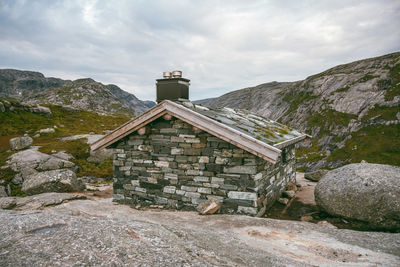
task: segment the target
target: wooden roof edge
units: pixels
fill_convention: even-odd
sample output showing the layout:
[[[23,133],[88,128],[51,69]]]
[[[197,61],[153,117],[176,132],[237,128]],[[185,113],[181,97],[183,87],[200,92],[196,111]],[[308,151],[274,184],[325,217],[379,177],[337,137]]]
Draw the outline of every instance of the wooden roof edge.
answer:
[[[137,125],[141,124],[141,122],[146,121],[156,116],[160,113],[164,111],[165,107],[165,103],[163,102],[157,105],[143,113],[139,116],[133,119],[132,119],[120,126],[115,129],[110,133],[101,138],[95,142],[90,145],[92,151],[96,151],[102,148],[106,147],[110,145],[121,138],[132,132],[132,129]]]
[[[307,138],[311,138],[311,136],[307,134],[304,134],[300,136],[292,139],[286,140],[282,142],[275,144],[274,147],[281,149],[292,144],[298,143],[299,142]]]

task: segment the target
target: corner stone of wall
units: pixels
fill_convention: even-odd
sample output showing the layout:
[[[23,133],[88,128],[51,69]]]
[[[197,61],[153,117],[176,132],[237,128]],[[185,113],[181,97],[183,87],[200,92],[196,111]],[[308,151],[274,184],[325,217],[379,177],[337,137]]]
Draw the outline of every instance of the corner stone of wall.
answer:
[[[285,148],[286,159],[284,163],[279,158],[276,164],[272,164],[229,143],[196,128],[178,119],[166,120],[159,118],[148,125],[148,133],[140,135],[134,132],[118,142],[114,151],[114,201],[122,203],[135,205],[139,203],[143,205],[159,204],[168,208],[193,210],[198,204],[211,198],[220,199],[223,203],[221,212],[255,215],[268,209],[284,190],[288,183],[295,182],[295,163],[294,146]]]

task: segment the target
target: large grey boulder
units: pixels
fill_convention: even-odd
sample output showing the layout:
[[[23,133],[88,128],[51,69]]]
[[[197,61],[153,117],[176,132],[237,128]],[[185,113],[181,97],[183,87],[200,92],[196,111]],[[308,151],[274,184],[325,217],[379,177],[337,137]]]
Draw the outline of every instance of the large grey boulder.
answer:
[[[4,104],[0,101],[0,112],[5,112],[5,108]]]
[[[44,107],[39,105],[35,106],[29,108],[30,112],[39,114],[47,117],[51,117],[53,115],[51,111],[48,107]]]
[[[16,151],[17,150],[21,150],[27,148],[28,148],[32,145],[33,141],[34,140],[30,137],[28,136],[25,136],[21,137],[16,137],[9,140],[10,145],[11,149],[12,150]]]
[[[41,172],[36,173],[30,176],[26,177],[22,185],[22,191],[27,194],[30,195],[38,194],[48,192],[69,192],[81,190],[82,186],[76,178],[76,174],[72,171],[68,169],[59,169],[57,170],[53,170]]]
[[[330,171],[320,180],[315,189],[315,200],[318,206],[330,214],[343,217],[369,222],[371,226],[380,228],[393,229],[400,229],[400,167],[387,165],[363,163],[352,164]]]

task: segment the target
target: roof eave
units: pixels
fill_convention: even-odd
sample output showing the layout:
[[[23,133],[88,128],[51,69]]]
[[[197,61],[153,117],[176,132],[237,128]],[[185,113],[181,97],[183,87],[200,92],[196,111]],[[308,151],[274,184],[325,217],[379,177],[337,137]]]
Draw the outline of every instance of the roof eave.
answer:
[[[283,141],[283,142],[278,143],[274,145],[273,146],[277,148],[281,149],[290,145],[295,144],[302,141],[307,138],[311,138],[312,137],[306,134],[304,134],[298,137]]]

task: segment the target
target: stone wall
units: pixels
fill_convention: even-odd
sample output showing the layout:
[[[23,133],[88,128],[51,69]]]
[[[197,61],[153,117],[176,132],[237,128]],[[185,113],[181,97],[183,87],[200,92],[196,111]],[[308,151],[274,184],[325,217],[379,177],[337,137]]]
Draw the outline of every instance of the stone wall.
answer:
[[[217,198],[224,202],[220,211],[227,213],[243,213],[253,215],[266,210],[279,196],[289,182],[295,182],[295,167],[294,146],[285,149],[285,163],[280,158],[276,164],[268,162],[233,145],[196,128],[178,119],[172,118],[165,119],[160,118],[147,125],[145,134],[132,133],[115,144],[114,165],[114,200],[121,203],[146,205],[155,204],[177,209],[193,209],[200,203],[210,198]]]

